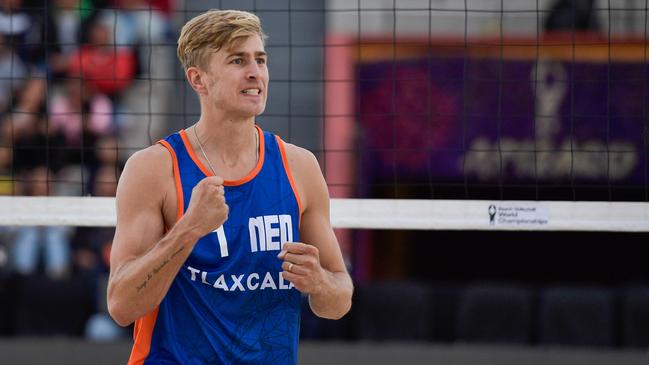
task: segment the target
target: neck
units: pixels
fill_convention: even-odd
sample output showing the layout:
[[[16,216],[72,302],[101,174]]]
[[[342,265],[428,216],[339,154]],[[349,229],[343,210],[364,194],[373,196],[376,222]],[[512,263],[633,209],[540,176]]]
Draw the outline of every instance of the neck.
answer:
[[[206,154],[213,165],[218,166],[220,171],[224,168],[232,168],[251,165],[253,168],[257,161],[257,132],[254,126],[254,118],[250,118],[246,120],[220,119],[208,119],[201,115],[201,119],[192,127],[196,130],[191,132],[193,136],[198,136],[198,140],[193,142],[201,144]]]

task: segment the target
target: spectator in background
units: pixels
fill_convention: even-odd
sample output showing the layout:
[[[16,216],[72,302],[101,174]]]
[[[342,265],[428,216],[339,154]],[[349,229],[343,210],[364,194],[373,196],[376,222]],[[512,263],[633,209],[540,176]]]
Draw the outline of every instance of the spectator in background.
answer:
[[[2,35],[9,38],[13,41],[19,42],[26,38],[30,31],[33,25],[33,20],[23,7],[23,0],[0,0],[0,31]]]
[[[55,176],[64,164],[64,157],[65,143],[64,136],[55,128],[48,126],[47,115],[43,112],[36,114],[27,114],[25,125],[21,128],[20,133],[14,134],[13,153],[13,170],[19,180],[30,181],[29,175],[34,170],[44,166]],[[48,195],[49,191],[37,190],[40,195]],[[20,189],[22,192],[29,193],[29,189]],[[40,184],[34,187],[42,187]]]
[[[2,95],[0,103],[0,146],[0,195],[13,194],[20,191],[20,183],[14,175],[16,168],[12,163],[15,157],[12,152],[15,142],[24,138],[31,138],[38,125],[38,112],[43,107],[46,84],[45,78],[37,77],[38,73],[27,68],[18,57],[13,57],[13,51],[7,42],[5,36],[0,35],[0,39],[6,41],[0,45],[0,86]],[[25,77],[23,80],[19,76]]]
[[[79,50],[70,55],[69,71],[74,75],[79,75],[83,77],[93,91],[102,93],[115,98],[128,87],[134,79],[136,70],[136,60],[133,51],[127,47],[118,47],[114,45],[109,28],[103,22],[94,22],[89,26],[88,35],[88,43],[81,46]]]
[[[33,120],[43,105],[46,86],[46,82],[44,78],[36,77],[32,77],[25,83],[23,88],[18,93],[16,102],[11,104],[11,108],[4,116],[0,124],[0,139],[7,146],[11,146],[14,140],[20,137],[25,130],[32,128]]]
[[[57,36],[56,32],[46,32],[46,24],[51,24],[51,19],[49,19],[49,14],[45,13],[43,6],[25,6],[22,0],[0,0],[0,34],[4,36],[6,40],[14,49],[25,64],[32,68],[36,68],[41,72],[45,72],[47,59],[51,57],[56,57],[59,51]]]
[[[61,50],[62,54],[69,55],[78,49],[79,45],[79,32],[82,22],[91,14],[87,7],[81,8],[80,0],[56,0],[51,8],[52,14],[52,18]]]
[[[56,33],[57,39],[59,43],[60,55],[49,58],[48,63],[52,74],[56,77],[63,76],[67,71],[68,65],[71,55],[78,52],[80,41],[80,35],[83,24],[89,19],[93,12],[92,3],[88,1],[78,0],[55,0],[53,4],[49,7],[50,15],[48,19],[52,22],[48,27],[50,31]]]
[[[6,43],[5,36],[0,33],[0,114],[4,114],[12,105],[17,92],[24,86],[28,74],[28,70],[22,61],[15,53],[8,43]]]
[[[121,159],[125,159],[134,151],[149,145],[151,141],[162,137],[168,121],[168,115],[172,101],[173,83],[169,81],[169,75],[173,73],[175,48],[171,33],[171,23],[162,11],[158,10],[157,6],[168,9],[168,5],[164,1],[154,4],[145,0],[120,0],[114,2],[115,8],[102,10],[98,15],[98,20],[110,29],[110,33],[115,35],[115,42],[118,47],[132,48],[137,56],[137,78],[121,95],[115,106],[118,111],[117,122],[120,128],[120,145],[123,146]]]
[[[43,260],[46,275],[50,278],[55,280],[67,277],[70,267],[70,246],[69,239],[71,231],[69,227],[50,226],[34,227],[21,227],[17,229],[15,240],[13,244],[13,266],[16,272],[21,275],[34,275],[38,266],[41,247],[44,253]],[[51,184],[54,179],[52,171],[46,166],[41,165],[27,171],[23,175],[26,195],[35,196],[43,196],[50,195],[51,189]]]
[[[111,137],[115,130],[113,123],[113,108],[111,100],[106,96],[98,92],[93,91],[84,80],[72,75],[69,79],[65,80],[62,93],[52,98],[50,106],[50,126],[63,134],[68,153],[65,161],[69,164],[62,173],[66,180],[75,183],[69,183],[62,193],[66,195],[86,195],[87,187],[93,183],[88,177],[92,177],[98,166],[95,149],[99,140],[105,137]]]
[[[170,17],[172,12],[172,6],[173,8],[172,2],[175,0],[149,0],[148,2],[151,7],[160,10],[166,17]]]
[[[23,169],[22,161],[37,161],[41,156],[25,157],[24,153],[15,153],[14,148],[22,146],[40,146],[42,150],[41,155],[46,156],[44,147],[49,145],[37,136],[46,122],[43,118],[39,118],[39,110],[43,107],[46,83],[43,78],[31,78],[24,83],[22,89],[17,91],[15,101],[10,98],[10,102],[0,121],[0,195],[6,195],[21,194],[23,190],[20,173]],[[32,153],[37,149],[31,148]]]
[[[25,114],[26,120],[24,125],[14,139],[13,166],[14,178],[22,184],[16,192],[21,195],[40,196],[54,195],[55,189],[56,174],[62,166],[63,137],[47,125],[46,114]],[[68,274],[70,261],[69,246],[69,239],[70,229],[66,227],[19,227],[16,231],[13,247],[12,263],[15,270],[22,275],[29,275],[36,274],[39,262],[40,252],[44,251],[43,260],[46,274],[51,278],[56,279],[64,278]]]
[[[134,50],[136,54],[139,74],[146,78],[150,76],[153,59],[156,55],[153,51],[156,47],[151,45],[158,45],[169,40],[169,25],[167,20],[161,12],[154,8],[145,0],[115,0],[116,9],[103,9],[98,16],[98,22],[102,23],[114,37],[114,42],[117,47],[123,47]]]
[[[111,134],[114,129],[112,122],[112,104],[109,98],[104,95],[89,88],[88,83],[72,73],[64,82],[64,88],[63,93],[53,98],[50,105],[50,123],[51,127],[61,131],[65,138],[67,144],[71,147],[92,146],[98,137]]]

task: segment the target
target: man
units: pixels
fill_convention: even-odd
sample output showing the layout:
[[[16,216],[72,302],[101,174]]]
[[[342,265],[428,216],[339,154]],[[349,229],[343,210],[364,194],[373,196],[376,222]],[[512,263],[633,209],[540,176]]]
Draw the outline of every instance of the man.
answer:
[[[308,295],[311,308],[319,317],[338,319],[350,310],[353,287],[329,221],[328,190],[316,160],[309,151],[287,143],[256,126],[255,117],[263,112],[268,94],[267,56],[264,50],[264,34],[256,15],[238,11],[209,11],[191,20],[183,27],[178,43],[178,54],[188,81],[199,97],[202,113],[197,123],[132,156],[126,165],[117,190],[117,227],[111,255],[111,270],[108,288],[108,310],[118,324],[125,326],[135,321],[135,342],[128,364],[222,364],[294,364],[297,360],[301,293]]]

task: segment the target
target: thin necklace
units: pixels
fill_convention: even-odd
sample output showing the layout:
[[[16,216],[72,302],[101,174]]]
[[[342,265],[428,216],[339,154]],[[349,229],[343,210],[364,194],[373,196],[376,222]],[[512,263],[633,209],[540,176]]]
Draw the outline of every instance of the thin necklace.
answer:
[[[194,124],[193,128],[194,134],[202,154],[207,162],[210,169],[215,176],[216,174],[215,170],[213,167],[210,161],[205,152],[202,144],[197,134],[196,127]],[[258,134],[256,128],[255,129],[255,142],[256,158],[255,163],[257,163],[259,159],[259,139]]]

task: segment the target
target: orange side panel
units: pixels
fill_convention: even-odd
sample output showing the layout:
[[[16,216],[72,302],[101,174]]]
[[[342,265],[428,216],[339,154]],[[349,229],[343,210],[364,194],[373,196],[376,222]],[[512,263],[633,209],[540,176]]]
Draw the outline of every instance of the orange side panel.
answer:
[[[145,360],[148,356],[150,351],[152,335],[158,313],[159,307],[156,307],[155,309],[135,322],[134,331],[134,343],[128,363],[128,365],[138,365],[143,364]]]

